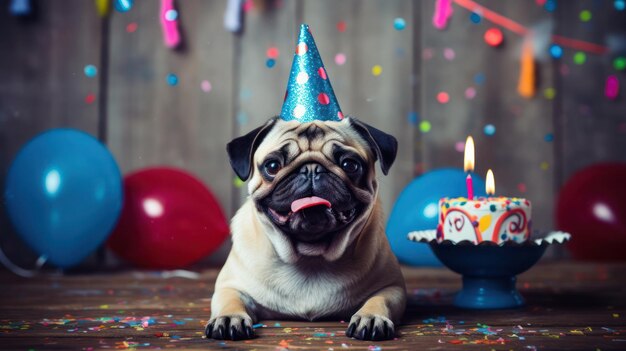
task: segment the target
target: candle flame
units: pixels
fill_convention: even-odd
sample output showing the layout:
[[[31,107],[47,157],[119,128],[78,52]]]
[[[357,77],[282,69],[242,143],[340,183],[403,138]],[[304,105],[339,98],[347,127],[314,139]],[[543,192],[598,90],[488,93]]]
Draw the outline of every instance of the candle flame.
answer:
[[[491,169],[489,169],[486,176],[486,194],[489,195],[494,195],[495,193],[495,182],[494,175]]]
[[[466,172],[470,172],[474,170],[475,160],[475,151],[473,138],[470,136],[468,136],[466,141],[464,155],[464,171]]]

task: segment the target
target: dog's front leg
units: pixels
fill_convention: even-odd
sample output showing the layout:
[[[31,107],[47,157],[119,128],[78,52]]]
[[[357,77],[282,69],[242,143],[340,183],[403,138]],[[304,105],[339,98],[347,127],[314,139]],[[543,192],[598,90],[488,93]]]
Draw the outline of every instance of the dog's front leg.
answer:
[[[244,303],[241,298],[241,293],[235,289],[227,288],[217,289],[213,296],[211,304],[211,317],[205,328],[205,334],[207,338],[220,339],[228,339],[235,340],[250,339],[254,337],[253,324],[253,320],[248,312]]]
[[[364,340],[383,340],[392,339],[395,335],[395,327],[394,322],[398,323],[405,309],[406,301],[406,296],[405,291],[402,287],[396,286],[390,286],[379,291],[366,300],[364,304],[351,318],[350,323],[346,332],[346,336]]]

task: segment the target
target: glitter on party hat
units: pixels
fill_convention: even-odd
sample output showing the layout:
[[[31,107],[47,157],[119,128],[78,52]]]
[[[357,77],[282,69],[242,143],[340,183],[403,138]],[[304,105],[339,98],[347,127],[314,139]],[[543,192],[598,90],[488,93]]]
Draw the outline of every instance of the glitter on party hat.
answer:
[[[296,120],[304,123],[316,120],[327,121],[340,121],[343,116],[314,40],[308,25],[302,23],[297,44],[281,114],[282,120]]]

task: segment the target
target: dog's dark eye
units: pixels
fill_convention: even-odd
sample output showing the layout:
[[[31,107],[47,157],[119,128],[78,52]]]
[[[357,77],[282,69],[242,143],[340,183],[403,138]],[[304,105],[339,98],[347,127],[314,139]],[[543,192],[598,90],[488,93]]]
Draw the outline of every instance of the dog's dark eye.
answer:
[[[349,159],[345,159],[341,162],[341,166],[344,171],[348,173],[353,173],[358,171],[360,166],[358,162],[352,159],[348,158]]]
[[[275,160],[269,160],[265,162],[264,167],[266,173],[271,176],[275,176],[279,171],[281,169],[281,165],[279,161]]]

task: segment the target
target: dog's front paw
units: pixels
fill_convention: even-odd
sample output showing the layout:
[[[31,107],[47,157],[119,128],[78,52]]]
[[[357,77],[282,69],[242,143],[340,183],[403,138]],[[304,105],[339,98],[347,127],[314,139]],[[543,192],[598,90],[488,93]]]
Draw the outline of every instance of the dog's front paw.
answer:
[[[207,324],[205,330],[205,334],[207,338],[211,338],[221,340],[227,339],[234,340],[253,339],[255,335],[252,325],[252,319],[247,315],[225,315],[223,316],[219,316],[210,320]]]
[[[346,332],[346,336],[362,340],[385,340],[392,339],[395,335],[394,324],[390,319],[384,316],[371,314],[363,315],[355,314],[351,319],[348,328]]]

